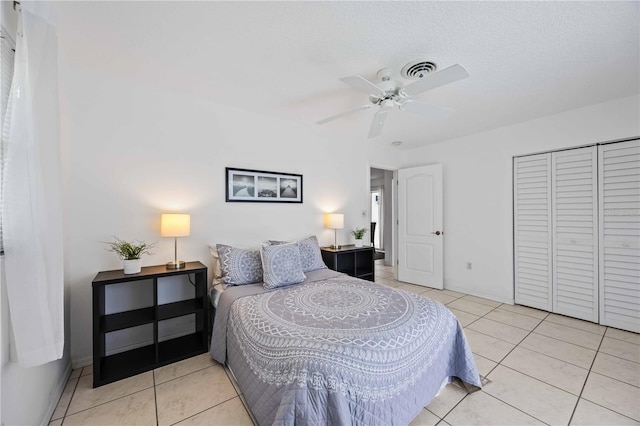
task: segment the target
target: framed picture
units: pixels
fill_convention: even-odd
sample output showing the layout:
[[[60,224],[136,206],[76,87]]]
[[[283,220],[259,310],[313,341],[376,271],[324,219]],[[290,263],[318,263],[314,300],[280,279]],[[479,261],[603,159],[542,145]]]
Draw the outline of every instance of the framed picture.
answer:
[[[266,202],[289,203],[303,203],[303,175],[255,170],[230,168],[226,168],[226,202]]]

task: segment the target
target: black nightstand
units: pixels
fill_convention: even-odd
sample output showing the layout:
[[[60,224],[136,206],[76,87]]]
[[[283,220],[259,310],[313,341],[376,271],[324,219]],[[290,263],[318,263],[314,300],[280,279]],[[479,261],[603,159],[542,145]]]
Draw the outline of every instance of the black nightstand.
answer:
[[[372,247],[359,247],[357,248],[353,245],[346,245],[337,249],[326,247],[321,248],[322,257],[327,267],[336,271],[345,273],[352,276],[366,280],[375,281],[374,270],[375,249]]]
[[[97,274],[92,283],[93,291],[93,386],[96,387],[206,352],[208,348],[209,308],[207,293],[207,267],[200,262],[188,262],[184,268],[168,270],[164,265],[143,267],[140,273],[125,275],[122,270],[104,271]],[[146,287],[148,296],[143,307],[114,313],[106,313],[107,286],[120,285]],[[107,356],[106,334],[141,326],[148,327],[150,344]],[[158,299],[158,282],[164,279],[181,275],[189,275],[189,280],[193,285],[193,297],[169,303],[160,303]],[[195,328],[191,334],[159,341],[158,322],[187,315],[195,315]]]

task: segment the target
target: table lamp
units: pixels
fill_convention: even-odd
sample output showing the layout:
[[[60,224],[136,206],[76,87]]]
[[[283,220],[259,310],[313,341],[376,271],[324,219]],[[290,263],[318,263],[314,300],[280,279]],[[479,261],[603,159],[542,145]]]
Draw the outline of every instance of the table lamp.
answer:
[[[161,236],[166,237],[174,237],[174,261],[166,263],[167,269],[180,269],[185,267],[185,261],[177,261],[177,237],[190,236],[190,214],[162,214],[161,219]]]
[[[326,215],[325,222],[325,226],[330,229],[334,229],[334,244],[330,247],[336,249],[341,248],[337,244],[337,229],[344,229],[344,215],[337,213],[330,213]]]

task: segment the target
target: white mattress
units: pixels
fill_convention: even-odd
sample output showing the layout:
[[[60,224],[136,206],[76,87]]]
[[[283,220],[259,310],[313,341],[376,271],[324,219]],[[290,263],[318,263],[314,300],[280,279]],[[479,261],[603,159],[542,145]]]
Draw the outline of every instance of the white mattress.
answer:
[[[210,295],[209,293],[211,303],[214,308],[217,308],[218,303],[221,295],[224,291],[224,287],[221,283],[216,285],[210,290]]]

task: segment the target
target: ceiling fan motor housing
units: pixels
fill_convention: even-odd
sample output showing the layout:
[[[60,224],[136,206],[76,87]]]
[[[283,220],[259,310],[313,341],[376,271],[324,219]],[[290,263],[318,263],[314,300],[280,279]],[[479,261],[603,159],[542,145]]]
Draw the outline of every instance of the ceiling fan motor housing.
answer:
[[[385,92],[385,96],[370,95],[369,100],[374,104],[378,105],[382,105],[385,101],[389,100],[393,100],[397,97],[402,86],[403,85],[399,82],[391,79],[391,70],[387,68],[383,68],[377,72],[377,76],[380,82],[376,85]]]

